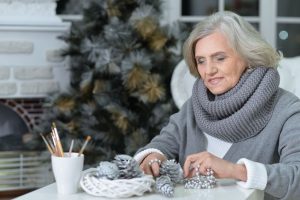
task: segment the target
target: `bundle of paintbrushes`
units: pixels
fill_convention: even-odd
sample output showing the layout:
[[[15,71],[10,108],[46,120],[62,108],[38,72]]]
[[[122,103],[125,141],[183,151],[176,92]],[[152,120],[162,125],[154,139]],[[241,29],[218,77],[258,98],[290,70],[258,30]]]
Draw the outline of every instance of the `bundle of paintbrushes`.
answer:
[[[74,140],[72,140],[69,150],[68,154],[64,152],[61,142],[57,129],[55,123],[52,123],[50,135],[49,133],[46,137],[41,134],[40,134],[48,149],[51,154],[56,156],[58,157],[62,157],[71,156],[72,151],[74,143]],[[84,143],[79,152],[78,155],[79,156],[82,154],[87,144],[91,138],[90,136],[87,136]]]

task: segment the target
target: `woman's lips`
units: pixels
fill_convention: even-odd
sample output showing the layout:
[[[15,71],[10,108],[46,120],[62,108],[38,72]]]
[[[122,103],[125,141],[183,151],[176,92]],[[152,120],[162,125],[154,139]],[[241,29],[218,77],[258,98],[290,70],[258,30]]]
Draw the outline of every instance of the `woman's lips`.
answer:
[[[215,77],[217,78],[212,78],[208,79],[208,83],[212,85],[216,85],[220,83],[223,78],[221,77]]]

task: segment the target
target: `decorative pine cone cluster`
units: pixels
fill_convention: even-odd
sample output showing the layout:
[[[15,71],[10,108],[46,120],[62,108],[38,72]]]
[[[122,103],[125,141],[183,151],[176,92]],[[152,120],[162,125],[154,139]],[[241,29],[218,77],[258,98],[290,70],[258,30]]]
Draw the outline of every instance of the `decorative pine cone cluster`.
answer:
[[[183,181],[183,171],[179,163],[175,163],[177,162],[174,160],[165,160],[160,166],[160,175],[157,179],[156,177],[156,191],[167,197],[173,197],[174,195],[174,188],[177,183],[182,183]]]
[[[103,161],[100,162],[98,168],[97,166],[98,174],[98,178],[105,178],[110,180],[121,179],[130,179],[140,177],[144,174],[142,172],[139,168],[139,165],[135,159],[128,155],[122,154],[115,156],[113,162]]]
[[[97,168],[97,174],[98,178],[105,179],[113,180],[120,179],[130,179],[143,176],[143,172],[139,168],[137,161],[129,155],[122,154],[115,156],[113,162],[103,161],[100,162]],[[183,172],[180,164],[175,162],[175,160],[167,160],[162,162],[160,166],[160,176],[156,178],[155,187],[156,191],[167,197],[174,197],[174,188],[177,183],[182,183],[183,179]]]

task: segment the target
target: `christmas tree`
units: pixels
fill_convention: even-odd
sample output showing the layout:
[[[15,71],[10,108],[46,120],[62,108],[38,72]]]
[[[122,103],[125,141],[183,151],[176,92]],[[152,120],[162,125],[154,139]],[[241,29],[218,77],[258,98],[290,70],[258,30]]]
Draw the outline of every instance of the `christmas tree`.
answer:
[[[115,155],[120,153],[132,155],[141,147],[150,141],[168,121],[170,115],[176,111],[170,92],[170,79],[175,66],[182,58],[181,51],[183,42],[187,36],[187,30],[181,23],[167,24],[163,25],[161,21],[161,0],[98,0],[90,2],[84,7],[83,20],[73,24],[70,32],[61,38],[69,44],[63,55],[70,57],[71,87],[67,93],[51,94],[46,101],[46,112],[37,131],[46,133],[50,131],[51,122],[55,122],[65,146],[69,146],[71,139],[83,139],[89,134],[93,139],[87,147],[85,153],[89,158],[89,162],[97,162],[101,160],[111,160]]]

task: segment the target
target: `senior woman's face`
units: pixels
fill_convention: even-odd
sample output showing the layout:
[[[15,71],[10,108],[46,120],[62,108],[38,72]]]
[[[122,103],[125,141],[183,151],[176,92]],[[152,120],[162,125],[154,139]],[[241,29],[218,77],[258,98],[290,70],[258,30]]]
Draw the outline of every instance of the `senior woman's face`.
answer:
[[[229,42],[223,34],[219,32],[215,32],[197,41],[195,48],[195,57],[198,71],[205,85],[213,94],[218,95],[226,92],[233,88],[238,82],[241,76],[246,68],[246,64],[244,60],[232,49],[228,42]]]

